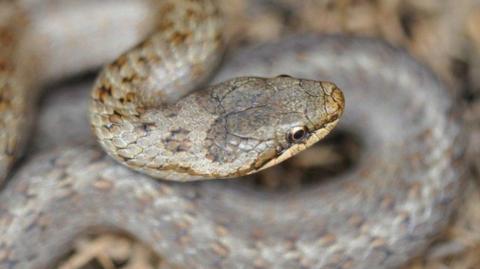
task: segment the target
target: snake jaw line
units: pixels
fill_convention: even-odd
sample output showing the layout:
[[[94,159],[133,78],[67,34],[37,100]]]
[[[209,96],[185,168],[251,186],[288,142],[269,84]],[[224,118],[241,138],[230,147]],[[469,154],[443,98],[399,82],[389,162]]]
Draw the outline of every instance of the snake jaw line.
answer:
[[[278,164],[292,157],[306,149],[322,139],[327,135],[333,130],[337,124],[339,120],[338,116],[336,119],[326,124],[321,128],[311,133],[309,137],[302,143],[294,144],[287,149],[283,151],[275,158],[273,158],[258,168],[251,171],[247,174],[252,174],[268,168]]]

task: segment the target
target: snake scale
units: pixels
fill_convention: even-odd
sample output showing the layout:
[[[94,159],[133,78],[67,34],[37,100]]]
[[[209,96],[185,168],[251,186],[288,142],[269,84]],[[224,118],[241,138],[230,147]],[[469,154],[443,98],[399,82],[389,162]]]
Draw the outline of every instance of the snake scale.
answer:
[[[156,25],[158,32],[104,69],[94,87],[91,104],[93,128],[107,154],[95,146],[70,147],[33,157],[14,174],[0,194],[0,268],[47,268],[64,252],[75,236],[93,227],[123,230],[149,244],[170,263],[185,268],[386,268],[397,267],[422,251],[448,222],[461,188],[461,130],[454,112],[455,108],[444,87],[429,70],[416,62],[405,52],[374,39],[342,36],[292,36],[274,43],[242,49],[226,59],[213,81],[224,81],[175,101],[193,88],[193,84],[204,83],[218,61],[221,48],[218,12],[210,1],[183,0],[179,1],[160,1],[157,15],[163,19]],[[26,126],[33,93],[25,90],[42,81],[72,73],[86,67],[47,69],[38,81],[25,79],[43,68],[44,62],[28,54],[21,33],[29,32],[29,19],[43,4],[33,1],[1,2],[0,96],[2,159],[2,172],[5,176],[13,160],[20,154],[23,138],[14,134]],[[327,181],[285,193],[265,192],[243,183],[243,179],[203,181],[185,183],[157,180],[133,171],[129,168],[167,179],[185,181],[208,177],[227,177],[249,174],[277,163],[316,142],[333,128],[343,110],[343,101],[346,109],[338,128],[359,136],[362,144],[361,158],[355,167]],[[84,66],[92,66],[105,59],[85,60]],[[316,80],[334,81],[344,92],[345,102],[336,85]],[[298,79],[278,74],[287,74],[306,79]]]

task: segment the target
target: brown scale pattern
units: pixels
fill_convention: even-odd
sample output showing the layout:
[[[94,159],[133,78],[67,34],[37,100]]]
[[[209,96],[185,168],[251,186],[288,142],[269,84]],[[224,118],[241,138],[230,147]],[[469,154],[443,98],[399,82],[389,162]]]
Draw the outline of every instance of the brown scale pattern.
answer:
[[[75,235],[93,226],[113,227],[125,230],[148,243],[172,262],[186,267],[215,268],[233,267],[239,264],[261,268],[350,268],[392,267],[403,263],[424,248],[445,225],[459,195],[461,170],[457,160],[462,151],[456,118],[450,114],[452,106],[445,89],[429,72],[402,52],[375,40],[338,37],[308,37],[302,36],[240,53],[219,76],[245,75],[254,70],[267,77],[289,72],[296,76],[334,80],[345,90],[347,111],[341,128],[351,129],[365,139],[366,154],[351,174],[338,176],[334,182],[280,196],[273,194],[265,195],[241,185],[240,181],[180,184],[157,181],[130,171],[111,160],[96,148],[72,148],[44,155],[34,159],[15,177],[0,196],[2,232],[0,261],[4,267],[46,267]],[[104,145],[119,148],[119,156],[131,166],[142,165],[131,157],[145,160],[159,156],[146,150],[164,145],[156,144],[179,127],[205,134],[210,125],[194,126],[189,120],[204,117],[212,123],[217,115],[204,107],[205,102],[195,102],[210,95],[197,95],[185,98],[165,110],[168,114],[152,112],[153,102],[140,107],[124,103],[130,91],[122,89],[122,77],[131,78],[129,56],[125,62],[127,75],[104,72],[99,82],[108,85],[102,98],[98,91],[92,106],[99,111],[93,119],[104,139]],[[271,96],[283,93],[285,97],[273,105],[288,104],[277,118],[288,119],[292,113],[308,118],[308,127],[329,125],[323,120],[333,117],[316,111],[328,110],[326,94],[337,87],[327,82],[306,91],[302,88],[316,85],[310,80],[299,80],[286,77],[269,78]],[[301,148],[302,144],[290,145],[285,139],[288,130],[278,123],[273,124],[279,147],[288,150]],[[254,97],[242,99],[237,96],[226,109],[243,105],[255,107],[259,101]],[[197,172],[190,167],[168,162],[161,166],[168,171]],[[248,130],[250,135],[259,137],[271,130],[266,130]],[[224,168],[208,163],[211,175]],[[249,125],[238,121],[238,131],[247,130]],[[241,91],[225,88],[231,98]],[[165,125],[154,121],[156,117],[164,118]],[[246,161],[246,170],[251,171],[252,162]],[[144,139],[146,134],[152,134],[153,140]],[[418,136],[430,130],[431,136]],[[307,104],[321,104],[311,109]],[[146,165],[154,168],[157,164],[150,162]],[[150,144],[142,150],[136,146]],[[371,66],[386,66],[379,70]]]

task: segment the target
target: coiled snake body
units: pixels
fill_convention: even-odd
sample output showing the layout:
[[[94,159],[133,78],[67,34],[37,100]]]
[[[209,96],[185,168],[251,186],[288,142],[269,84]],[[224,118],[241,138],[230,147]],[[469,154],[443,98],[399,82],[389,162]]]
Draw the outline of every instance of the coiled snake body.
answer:
[[[276,43],[241,51],[226,62],[214,80],[248,75],[271,76],[285,73],[309,79],[322,79],[333,81],[345,91],[347,109],[339,127],[361,136],[364,151],[355,168],[335,178],[309,188],[285,193],[266,193],[241,184],[241,180],[178,183],[153,180],[116,163],[95,147],[70,148],[33,158],[12,179],[0,195],[0,264],[2,268],[46,268],[75,236],[89,228],[98,226],[124,230],[148,243],[171,263],[187,268],[386,268],[398,266],[419,253],[445,225],[454,207],[460,186],[460,168],[456,161],[463,148],[458,141],[460,130],[452,113],[453,107],[445,89],[430,72],[410,58],[406,53],[376,40],[334,36],[295,36]],[[211,69],[197,64],[195,69],[181,65],[196,59],[182,41],[185,37],[176,36],[179,43],[163,50],[149,50],[151,43],[166,44],[153,38],[137,47],[138,52],[120,58],[101,74],[93,93],[93,125],[103,147],[116,159],[126,161],[126,165],[153,175],[187,180],[210,175],[204,169],[212,168],[220,177],[245,174],[264,168],[293,154],[317,140],[334,126],[343,106],[341,95],[332,84],[281,76],[270,79],[244,78],[215,85],[204,93],[190,95],[173,105],[159,105],[165,97],[155,92],[151,79],[141,76],[145,70],[163,80],[166,70],[151,68],[159,63],[167,70],[178,70],[172,83],[160,87],[167,91],[175,86],[189,88],[181,82],[188,76],[180,70],[197,71],[194,81],[202,81],[203,73]],[[291,143],[290,129],[297,130],[302,129],[302,143]],[[191,117],[208,118],[207,124],[190,127]],[[177,1],[170,9],[190,5],[193,1]],[[217,35],[193,35],[192,40],[202,37],[215,41]],[[153,88],[153,95],[145,97],[136,93]],[[134,95],[125,84],[140,85]],[[148,144],[158,146],[151,155],[146,154]],[[191,154],[209,161],[194,162]],[[205,44],[199,55],[212,51]],[[199,150],[197,141],[204,141],[205,150]],[[152,112],[153,107],[164,107],[163,112]],[[164,58],[148,61],[150,56],[160,55]],[[165,122],[172,124],[166,132],[163,128]],[[141,137],[155,138],[140,143]],[[160,158],[160,165],[149,161]],[[202,3],[210,13],[209,3]]]

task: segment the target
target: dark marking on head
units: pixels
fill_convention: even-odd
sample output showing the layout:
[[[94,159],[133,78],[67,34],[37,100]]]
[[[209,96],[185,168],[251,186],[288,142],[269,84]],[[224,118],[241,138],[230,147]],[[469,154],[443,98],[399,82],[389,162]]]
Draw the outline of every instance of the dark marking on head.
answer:
[[[188,137],[188,133],[189,135],[190,131],[182,128],[178,128],[178,129],[171,130],[169,134],[163,141],[166,149],[170,151],[175,153],[188,151],[191,148],[192,144],[191,140]]]
[[[144,131],[148,131],[152,130],[156,128],[156,124],[152,122],[144,122],[142,125],[142,127]]]
[[[241,143],[245,143],[247,139],[245,139],[231,135],[226,129],[226,123],[225,118],[221,117],[222,118],[217,119],[208,132],[205,141],[205,145],[208,150],[208,152],[205,157],[213,162],[224,163],[230,163],[234,161],[237,157],[239,153],[240,149],[237,145]]]

